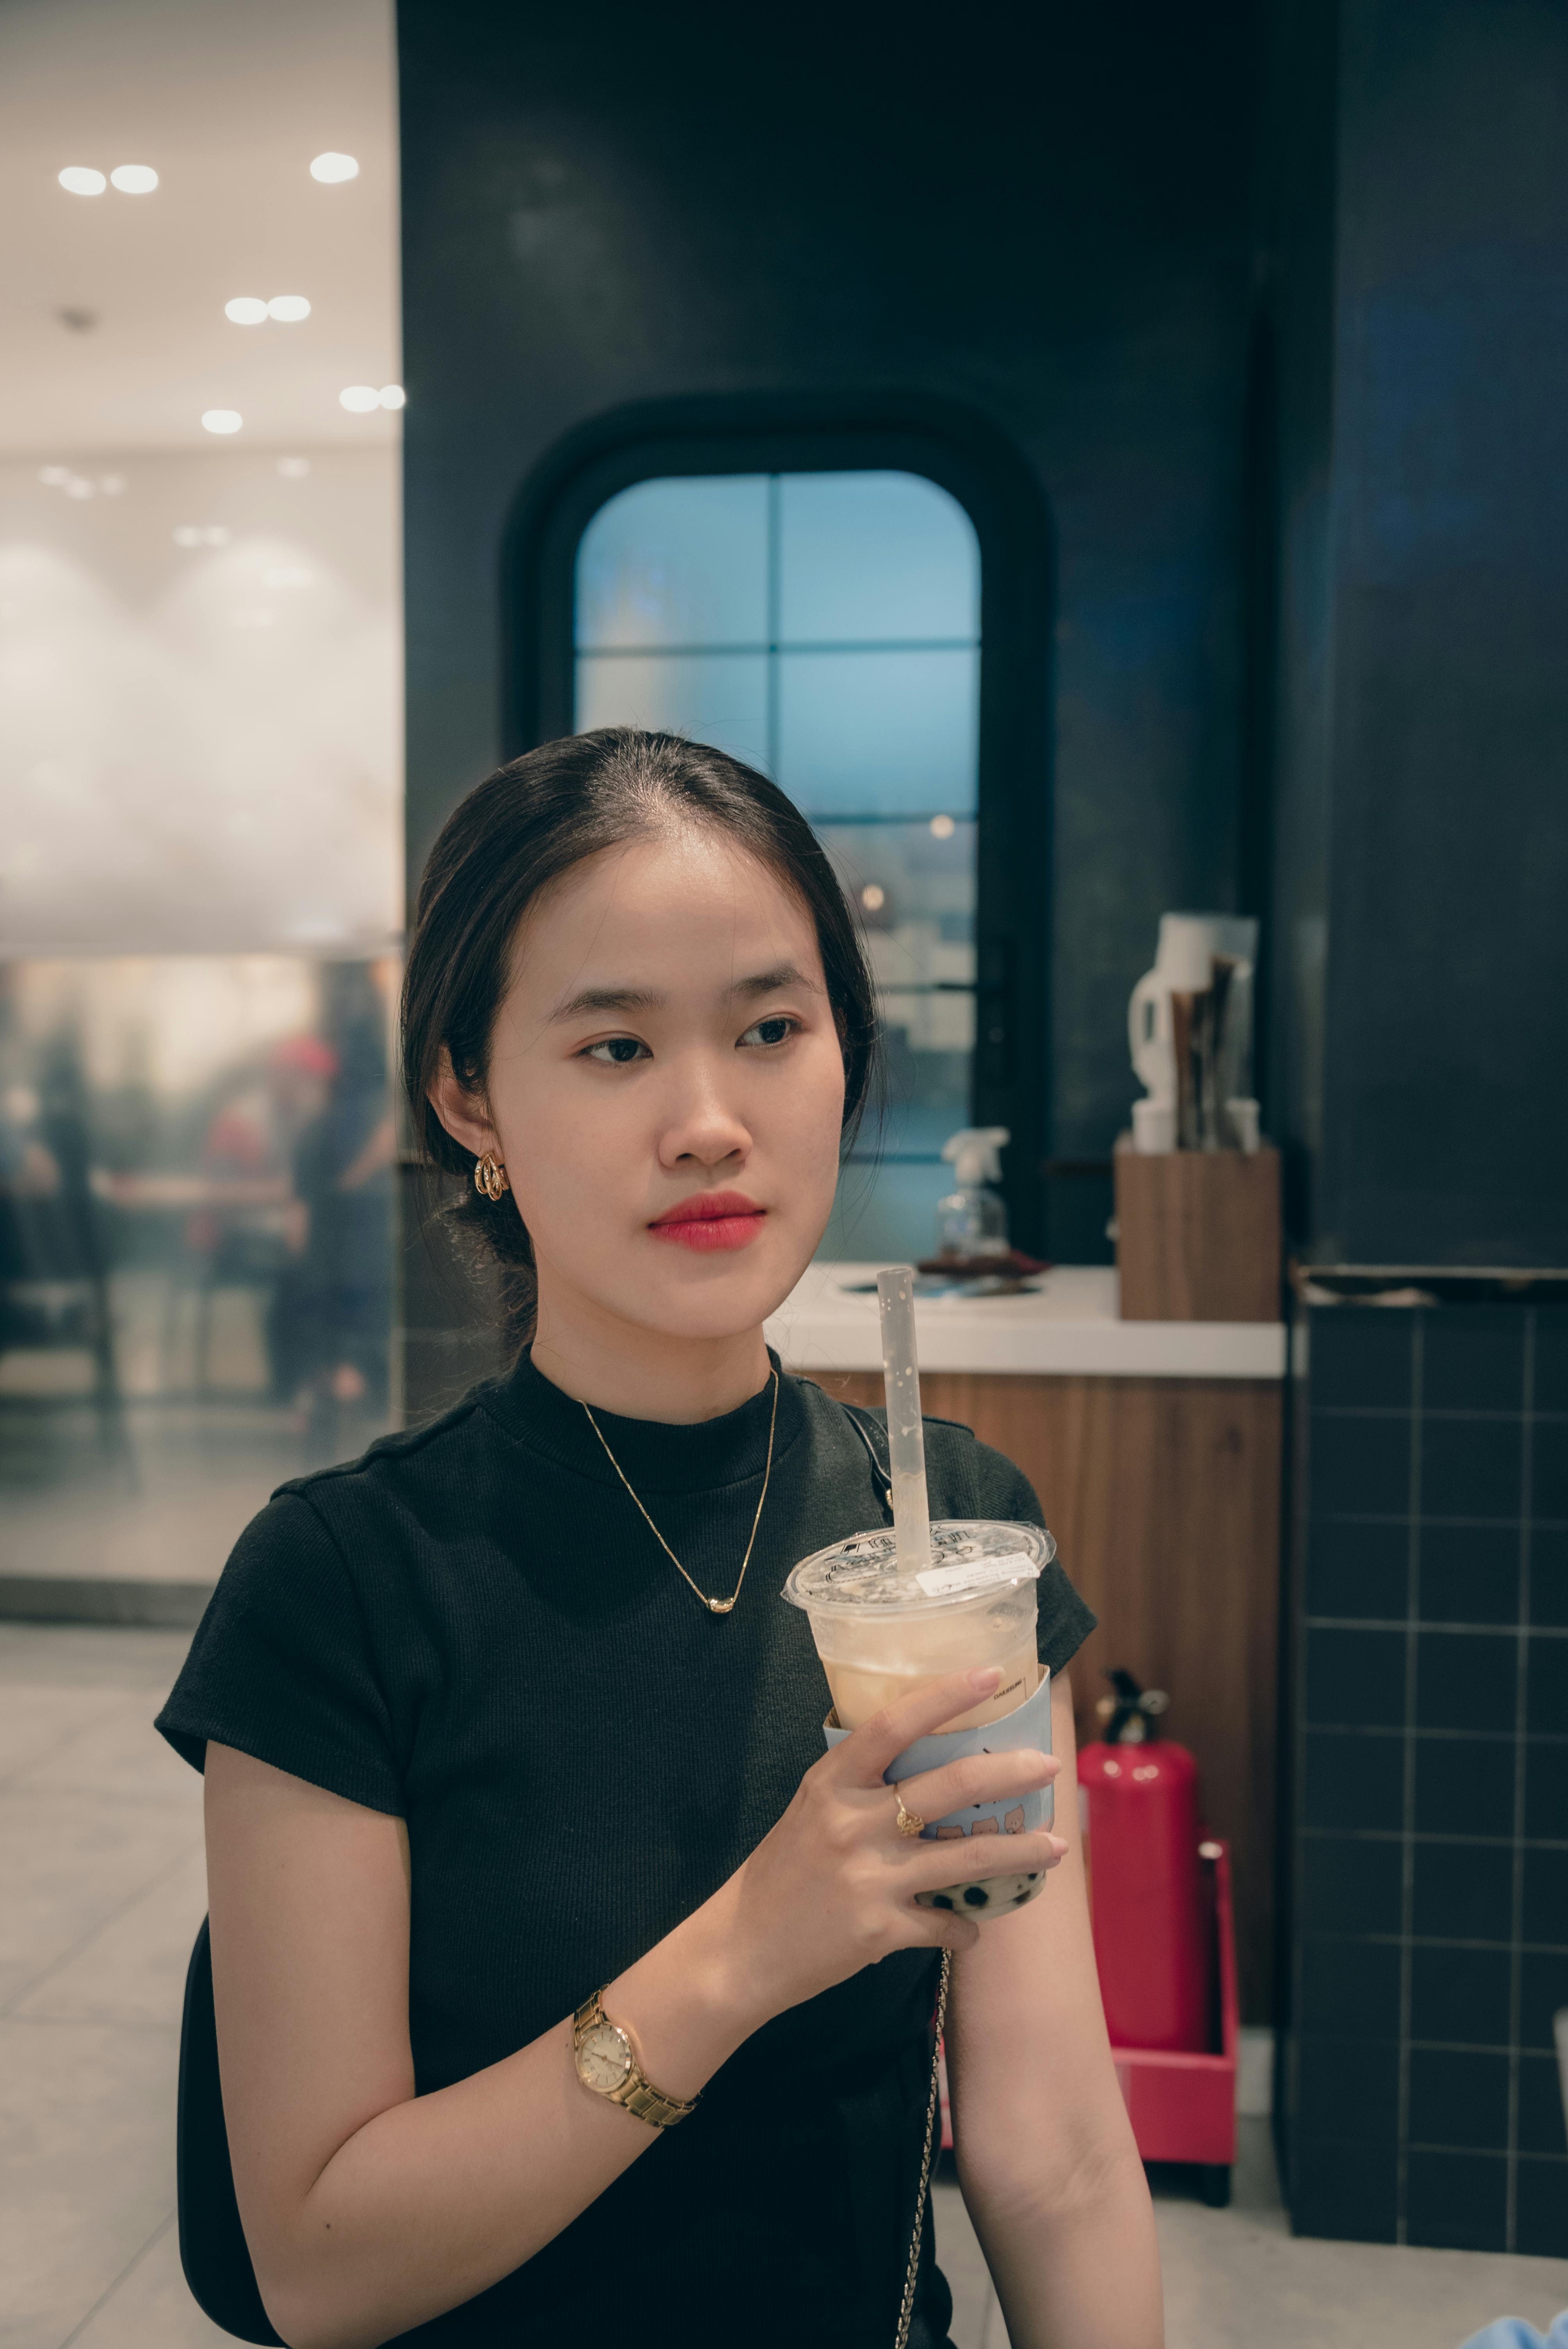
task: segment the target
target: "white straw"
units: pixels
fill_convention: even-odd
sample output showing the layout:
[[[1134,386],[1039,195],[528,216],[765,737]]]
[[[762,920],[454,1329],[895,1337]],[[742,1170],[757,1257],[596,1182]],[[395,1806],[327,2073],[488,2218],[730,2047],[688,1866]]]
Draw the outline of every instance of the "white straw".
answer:
[[[913,1573],[930,1565],[930,1532],[913,1305],[913,1274],[909,1267],[892,1267],[879,1271],[877,1284],[882,1331],[892,1488],[898,1564],[902,1573]]]

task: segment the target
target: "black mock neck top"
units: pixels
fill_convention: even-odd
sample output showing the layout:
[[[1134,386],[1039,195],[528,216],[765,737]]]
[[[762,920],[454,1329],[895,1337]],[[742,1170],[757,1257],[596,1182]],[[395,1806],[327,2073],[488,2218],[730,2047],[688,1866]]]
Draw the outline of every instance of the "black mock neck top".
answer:
[[[407,1819],[411,1857],[410,2031],[419,2093],[462,2079],[532,2041],[668,1932],[713,1892],[775,1823],[822,1748],[828,1692],[805,1617],[779,1596],[791,1565],[822,1545],[885,1521],[867,1454],[844,1409],[810,1383],[781,1375],[771,1484],[739,1604],[725,1618],[703,1609],[639,1516],[580,1405],[524,1358],[510,1378],[480,1386],[435,1424],[380,1440],[358,1461],[284,1485],[244,1533],[227,1564],[158,1728],[198,1768],[211,1737],[361,1804]],[[915,2199],[928,2083],[936,1956],[907,1951],[772,2020],[713,2076],[693,2117],[663,2136],[557,2239],[490,2290],[401,2338],[424,2344],[562,2344],[562,2348],[878,2349],[893,2335]],[[736,1412],[697,1425],[668,1425],[595,1413],[618,1462],[666,1540],[707,1593],[732,1590],[761,1490],[772,1398],[768,1387]],[[1026,1478],[963,1428],[926,1423],[932,1516],[1044,1520]],[[1055,1565],[1040,1579],[1040,1655],[1062,1669],[1095,1620]],[[932,2257],[929,2227],[913,2349],[944,2342],[951,2301]]]

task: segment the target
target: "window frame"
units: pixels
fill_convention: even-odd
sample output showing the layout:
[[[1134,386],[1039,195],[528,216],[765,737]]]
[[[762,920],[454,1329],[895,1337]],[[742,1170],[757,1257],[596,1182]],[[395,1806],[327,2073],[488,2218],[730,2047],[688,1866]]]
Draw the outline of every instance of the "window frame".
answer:
[[[616,412],[565,438],[531,473],[515,501],[502,548],[502,743],[507,759],[573,730],[575,562],[583,530],[610,497],[645,479],[714,474],[903,471],[926,478],[951,494],[969,515],[980,547],[981,587],[975,915],[976,981],[972,1120],[1010,1128],[1004,1184],[1015,1244],[1037,1254],[1047,1249],[1044,1162],[1050,1149],[1050,964],[1054,719],[1054,543],[1047,507],[1023,454],[985,419],[943,403],[887,400],[859,413],[805,400],[696,399],[645,404]]]

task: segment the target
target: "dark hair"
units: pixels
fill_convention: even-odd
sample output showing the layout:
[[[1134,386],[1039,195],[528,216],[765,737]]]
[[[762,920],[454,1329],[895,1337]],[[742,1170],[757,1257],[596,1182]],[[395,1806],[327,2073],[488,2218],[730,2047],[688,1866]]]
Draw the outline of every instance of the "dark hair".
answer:
[[[575,865],[606,848],[675,823],[695,823],[719,832],[756,857],[795,894],[812,918],[845,1066],[844,1146],[852,1139],[879,1072],[879,1040],[872,981],[858,924],[827,854],[801,812],[772,781],[735,758],[671,733],[610,728],[547,743],[491,773],[449,816],[429,855],[420,885],[402,998],[402,1075],[426,1164],[462,1179],[447,1216],[499,1268],[508,1332],[520,1346],[532,1335],[537,1292],[531,1243],[519,1213],[478,1196],[471,1179],[476,1157],[445,1130],[428,1098],[446,1048],[460,1082],[483,1093],[494,1023],[510,982],[512,943],[529,905]]]

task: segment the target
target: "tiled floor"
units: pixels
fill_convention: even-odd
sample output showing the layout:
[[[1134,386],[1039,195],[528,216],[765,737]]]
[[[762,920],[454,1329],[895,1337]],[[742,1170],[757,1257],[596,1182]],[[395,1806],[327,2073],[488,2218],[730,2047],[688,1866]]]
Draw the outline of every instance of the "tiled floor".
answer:
[[[204,2349],[225,2341],[185,2292],[173,2226],[173,2088],[183,1967],[203,1906],[199,1781],[154,1736],[150,1717],[177,1671],[186,1635],[161,1631],[0,1624],[0,2315],[5,2349]],[[1251,2122],[1233,2209],[1212,2212],[1159,2181],[1171,2349],[1449,2349],[1505,2310],[1544,2325],[1568,2301],[1568,2263],[1295,2240],[1278,2207],[1265,2124]],[[936,2188],[938,2252],[954,2285],[956,2349],[1007,2349],[1006,2332],[955,2185]]]

